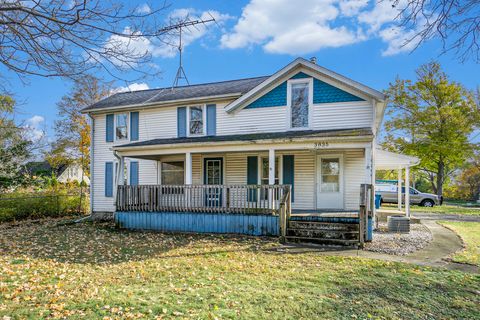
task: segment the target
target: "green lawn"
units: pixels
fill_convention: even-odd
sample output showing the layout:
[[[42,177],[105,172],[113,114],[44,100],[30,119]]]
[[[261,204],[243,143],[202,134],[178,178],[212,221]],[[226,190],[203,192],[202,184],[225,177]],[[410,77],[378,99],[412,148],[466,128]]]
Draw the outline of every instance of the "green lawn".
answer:
[[[480,216],[480,208],[476,207],[467,207],[459,205],[449,204],[445,204],[441,206],[428,207],[424,207],[415,205],[411,205],[411,210],[414,214],[416,212],[425,213],[449,214],[472,215],[476,215]],[[396,209],[398,205],[394,204],[382,204],[381,208],[390,209]]]
[[[462,239],[465,245],[465,249],[460,252],[456,253],[452,258],[453,261],[460,263],[466,263],[474,265],[480,266],[480,222],[459,222],[441,221],[440,223],[456,232]]]
[[[23,222],[16,226],[0,225],[0,318],[44,318],[51,317],[75,319],[166,318],[218,319],[222,318],[267,319],[417,319],[478,318],[480,311],[480,276],[476,275],[397,263],[363,259],[324,256],[314,253],[291,254],[278,252],[276,239],[198,235],[174,235],[120,231],[106,226],[86,224],[57,226],[54,220],[32,223]]]

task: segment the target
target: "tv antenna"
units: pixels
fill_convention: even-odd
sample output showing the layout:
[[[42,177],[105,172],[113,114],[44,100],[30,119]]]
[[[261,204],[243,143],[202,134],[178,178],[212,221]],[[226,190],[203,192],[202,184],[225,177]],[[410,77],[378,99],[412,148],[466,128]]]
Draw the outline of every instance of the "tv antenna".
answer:
[[[184,69],[183,64],[183,49],[182,34],[183,28],[187,28],[192,26],[196,28],[196,25],[201,24],[205,24],[211,22],[216,22],[215,18],[209,13],[210,17],[209,19],[204,19],[190,20],[188,15],[184,20],[180,22],[166,27],[159,30],[161,32],[167,32],[173,30],[178,30],[179,38],[179,43],[177,48],[179,52],[179,66],[176,73],[175,79],[173,83],[172,88],[178,86],[179,82],[184,79],[188,86],[189,82]]]

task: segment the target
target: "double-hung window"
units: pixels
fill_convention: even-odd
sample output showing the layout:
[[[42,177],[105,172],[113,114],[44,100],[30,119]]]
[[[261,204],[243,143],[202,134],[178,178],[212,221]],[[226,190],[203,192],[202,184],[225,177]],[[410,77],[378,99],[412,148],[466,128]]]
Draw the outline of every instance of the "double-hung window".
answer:
[[[116,128],[115,130],[116,140],[124,140],[128,139],[128,114],[126,113],[122,113],[120,114],[116,114]]]
[[[204,124],[205,124],[204,117],[204,107],[202,106],[190,106],[188,109],[188,121],[189,119],[188,128],[189,136],[204,135],[205,131]]]
[[[298,82],[293,80],[290,85],[290,127],[294,129],[309,128],[310,106],[310,81],[304,81]]]
[[[185,181],[184,168],[184,161],[173,161],[169,162],[161,162],[161,183],[164,185],[184,185]]]

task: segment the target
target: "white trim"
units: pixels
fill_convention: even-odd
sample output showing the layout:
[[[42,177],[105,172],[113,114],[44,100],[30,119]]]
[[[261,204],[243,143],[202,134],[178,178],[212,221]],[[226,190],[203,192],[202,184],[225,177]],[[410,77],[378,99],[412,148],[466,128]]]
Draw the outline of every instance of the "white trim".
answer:
[[[287,124],[286,128],[290,131],[301,130],[308,130],[312,128],[313,116],[313,78],[304,78],[302,79],[292,79],[287,81]],[[292,93],[292,84],[308,84],[308,127],[292,127],[292,111],[291,107]]]
[[[324,76],[358,91],[359,91],[368,96],[379,101],[384,101],[386,97],[382,93],[332,71],[312,63],[302,58],[298,58],[286,66],[245,94],[225,107],[226,113],[231,113],[236,109],[240,108],[259,93],[270,85],[278,80],[293,69],[303,67],[308,68]]]
[[[198,104],[196,105],[192,105],[186,106],[187,110],[186,125],[187,129],[186,131],[187,137],[197,137],[206,136],[207,125],[206,124],[206,104]],[[190,131],[190,109],[193,107],[200,107],[202,110],[202,133],[200,134],[191,134]]]

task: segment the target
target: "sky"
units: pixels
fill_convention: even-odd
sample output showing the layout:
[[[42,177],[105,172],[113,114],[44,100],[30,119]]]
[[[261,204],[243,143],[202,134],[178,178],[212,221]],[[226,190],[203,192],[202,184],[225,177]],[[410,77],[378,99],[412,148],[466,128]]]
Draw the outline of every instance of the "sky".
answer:
[[[164,11],[165,21],[188,14],[191,19],[215,17],[218,23],[185,32],[184,67],[189,82],[193,84],[268,75],[272,74],[298,57],[316,57],[318,64],[378,90],[386,89],[395,78],[414,79],[416,67],[434,60],[440,62],[444,70],[452,80],[462,83],[467,89],[474,89],[480,86],[480,66],[471,61],[460,62],[452,53],[442,54],[439,40],[432,40],[412,52],[415,42],[402,46],[410,33],[394,25],[396,11],[385,1],[378,2],[366,0],[209,0],[202,1],[170,0],[170,6]],[[0,68],[0,72],[7,75],[16,100],[20,102],[16,115],[17,120],[32,128],[32,137],[40,137],[44,131],[50,141],[55,139],[53,126],[57,116],[56,103],[71,89],[71,81],[60,78],[29,77],[25,84],[13,74]],[[116,82],[117,90],[133,90],[172,86],[178,66],[178,55],[174,48],[147,41],[132,44],[141,52],[147,50],[153,55],[155,67],[161,70],[161,76],[132,83]],[[136,3],[143,10],[150,10],[151,3],[140,0]],[[114,39],[106,39],[107,44]],[[110,80],[106,74],[104,80]]]

